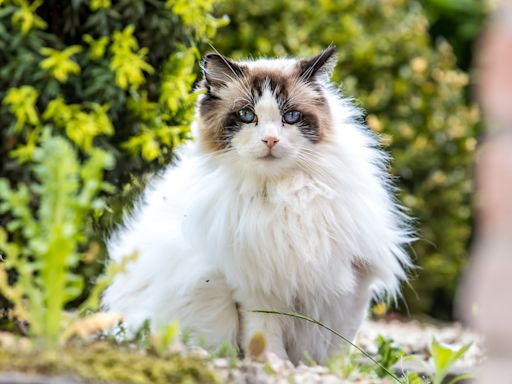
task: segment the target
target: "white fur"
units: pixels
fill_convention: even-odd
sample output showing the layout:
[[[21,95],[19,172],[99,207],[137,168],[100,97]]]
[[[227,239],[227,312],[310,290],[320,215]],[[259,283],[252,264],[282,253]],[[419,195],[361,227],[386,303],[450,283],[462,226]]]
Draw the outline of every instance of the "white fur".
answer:
[[[352,339],[365,317],[372,294],[396,293],[405,274],[403,268],[411,263],[402,246],[410,241],[403,215],[392,198],[385,169],[386,155],[376,148],[375,137],[356,121],[360,116],[358,111],[329,87],[327,98],[334,123],[328,137],[316,145],[302,137],[295,128],[280,124],[281,117],[273,96],[267,92],[255,107],[259,120],[256,129],[243,129],[233,139],[233,150],[213,155],[203,154],[193,142],[180,150],[181,162],[170,167],[148,187],[125,227],[115,234],[108,243],[111,259],[118,260],[136,250],[140,255],[124,275],[119,275],[105,293],[103,303],[108,310],[123,314],[127,325],[135,327],[148,317],[156,328],[176,318],[197,337],[203,336],[212,349],[224,341],[244,347],[255,330],[265,331],[269,350],[297,362],[307,353],[321,363],[340,349],[342,341],[312,324],[283,316],[252,313],[255,309],[299,312],[315,318]],[[261,139],[267,135],[278,136],[280,141],[272,150],[277,159],[265,160],[257,158],[269,153]],[[282,66],[282,62],[264,61],[267,66]]]

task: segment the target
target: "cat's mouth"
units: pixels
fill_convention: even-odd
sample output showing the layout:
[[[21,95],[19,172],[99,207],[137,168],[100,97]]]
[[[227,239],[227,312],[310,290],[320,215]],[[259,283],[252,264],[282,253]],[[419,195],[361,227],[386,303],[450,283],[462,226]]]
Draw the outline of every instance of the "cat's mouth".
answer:
[[[264,160],[268,161],[277,159],[279,158],[273,155],[273,154],[269,152],[268,154],[264,156],[258,157],[258,159],[263,160]]]

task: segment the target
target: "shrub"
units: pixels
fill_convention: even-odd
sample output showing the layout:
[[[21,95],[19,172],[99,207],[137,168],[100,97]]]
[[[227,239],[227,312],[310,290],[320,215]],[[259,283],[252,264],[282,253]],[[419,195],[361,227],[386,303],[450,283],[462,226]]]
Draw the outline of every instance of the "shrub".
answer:
[[[215,34],[217,27],[226,21],[212,17],[213,0],[169,0],[164,2],[151,0],[99,0],[63,2],[56,0],[0,0],[0,255],[7,256],[0,264],[0,294],[9,299],[17,319],[30,322],[30,332],[45,345],[55,345],[64,321],[63,308],[75,299],[83,299],[84,278],[96,275],[101,264],[90,262],[98,252],[93,239],[92,220],[102,219],[108,211],[102,198],[116,186],[120,196],[126,194],[144,173],[152,171],[172,159],[172,148],[187,138],[196,95],[191,90],[196,79],[198,52],[201,45]],[[98,303],[93,296],[87,303]]]
[[[171,149],[186,138],[196,96],[190,92],[195,79],[198,44],[214,35],[217,27],[224,22],[211,16],[213,0],[169,0],[165,2],[120,0],[115,2],[95,0],[64,3],[54,0],[36,1],[14,0],[2,3],[0,16],[0,99],[3,100],[0,115],[1,125],[0,172],[12,180],[23,180],[22,164],[30,160],[41,134],[42,127],[48,127],[56,134],[65,136],[85,154],[95,145],[107,149],[115,155],[117,165],[107,178],[119,184],[129,179],[129,174],[138,174],[168,161],[172,153]]]
[[[16,190],[12,190],[5,179],[0,179],[0,213],[10,212],[12,218],[6,228],[12,233],[19,232],[21,239],[9,243],[6,231],[0,227],[0,250],[6,254],[6,260],[0,266],[0,290],[14,305],[13,311],[17,319],[30,324],[30,333],[41,345],[52,346],[57,345],[64,323],[63,311],[65,304],[79,296],[82,292],[85,280],[79,274],[72,272],[80,260],[79,246],[86,241],[86,216],[95,206],[102,205],[103,201],[97,197],[98,192],[107,187],[102,180],[104,170],[112,165],[112,158],[107,152],[97,149],[93,150],[89,159],[84,164],[80,164],[69,142],[59,137],[54,138],[45,136],[41,147],[34,152],[32,172],[38,181],[30,183],[30,188],[21,182]],[[40,202],[35,215],[31,211],[31,202],[35,197]],[[14,281],[9,282],[8,271],[17,272]]]
[[[468,80],[467,75],[455,68],[455,58],[449,44],[441,42],[434,48],[428,36],[428,23],[418,2],[401,0],[344,0],[311,2],[307,0],[262,1],[226,0],[221,10],[229,15],[232,23],[217,36],[216,46],[222,53],[236,57],[267,55],[312,55],[333,42],[338,48],[339,60],[334,76],[336,82],[341,82],[344,93],[357,99],[367,112],[367,124],[381,136],[382,144],[393,154],[392,171],[396,176],[401,191],[399,197],[417,220],[419,240],[414,244],[412,252],[417,258],[419,278],[413,280],[412,285],[419,298],[409,288],[405,290],[406,302],[413,313],[425,312],[445,319],[451,316],[451,307],[458,275],[462,267],[470,230],[469,180],[471,159],[475,147],[474,128],[477,119],[476,111],[465,105],[463,92]]]
[[[172,148],[186,139],[196,96],[190,91],[196,79],[198,54],[203,42],[213,37],[224,20],[213,17],[213,0],[136,0],[82,0],[64,3],[56,0],[0,0],[0,174],[14,191],[26,185],[33,213],[40,205],[37,189],[36,173],[31,171],[35,155],[48,137],[60,137],[72,144],[80,170],[98,148],[108,152],[115,162],[102,178],[117,187],[116,200],[110,200],[108,210],[94,205],[83,216],[107,223],[111,213],[120,213],[120,202],[140,185],[141,175],[153,171],[172,159]],[[470,161],[476,142],[474,137],[475,111],[464,104],[463,92],[467,81],[467,75],[455,69],[455,59],[449,45],[441,42],[434,48],[427,34],[428,24],[418,3],[413,0],[345,0],[310,2],[306,0],[271,1],[225,0],[220,12],[229,14],[232,21],[217,39],[216,45],[222,52],[235,57],[265,55],[311,55],[333,42],[338,47],[339,61],[335,74],[347,95],[355,97],[368,112],[367,121],[394,156],[392,173],[399,177],[400,198],[416,218],[420,240],[413,245],[421,269],[412,284],[419,297],[406,288],[405,297],[413,313],[425,311],[439,317],[449,317],[458,274],[461,268],[470,231],[469,183]],[[8,240],[20,246],[25,242],[19,228],[8,228]],[[80,275],[91,277],[98,273],[98,267],[79,262]],[[13,211],[5,210],[0,216],[0,228],[13,221]],[[86,238],[94,238],[88,220],[83,230]],[[75,245],[82,250],[87,246],[85,241]],[[67,157],[62,164],[73,161]]]
[[[458,66],[465,70],[470,68],[473,57],[473,47],[475,42],[487,20],[487,17],[496,3],[491,0],[420,0],[425,10],[425,12],[430,22],[430,34],[435,38],[441,36],[447,39],[452,46],[457,58]]]

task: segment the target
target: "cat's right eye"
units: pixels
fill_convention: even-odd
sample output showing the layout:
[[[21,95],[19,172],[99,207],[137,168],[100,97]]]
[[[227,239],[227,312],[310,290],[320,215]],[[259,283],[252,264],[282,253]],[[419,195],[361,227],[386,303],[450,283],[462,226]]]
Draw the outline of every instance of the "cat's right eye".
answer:
[[[239,111],[238,113],[240,118],[244,123],[252,123],[255,119],[256,115],[255,114],[251,109],[247,108],[244,108],[240,110]]]
[[[287,123],[288,124],[296,124],[299,120],[301,117],[301,113],[298,111],[293,110],[285,113],[284,113],[283,117],[283,121]]]

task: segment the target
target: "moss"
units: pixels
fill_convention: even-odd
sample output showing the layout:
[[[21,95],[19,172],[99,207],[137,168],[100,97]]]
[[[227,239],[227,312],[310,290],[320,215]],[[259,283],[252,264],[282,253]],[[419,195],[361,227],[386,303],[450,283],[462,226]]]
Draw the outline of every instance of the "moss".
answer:
[[[19,371],[53,376],[60,375],[72,375],[88,381],[119,383],[153,384],[160,383],[220,383],[219,379],[208,368],[205,361],[195,357],[186,357],[176,354],[165,356],[159,356],[149,353],[144,353],[124,347],[115,347],[105,342],[100,342],[89,345],[68,347],[59,351],[45,351],[38,353],[6,350],[0,348],[0,371]]]

